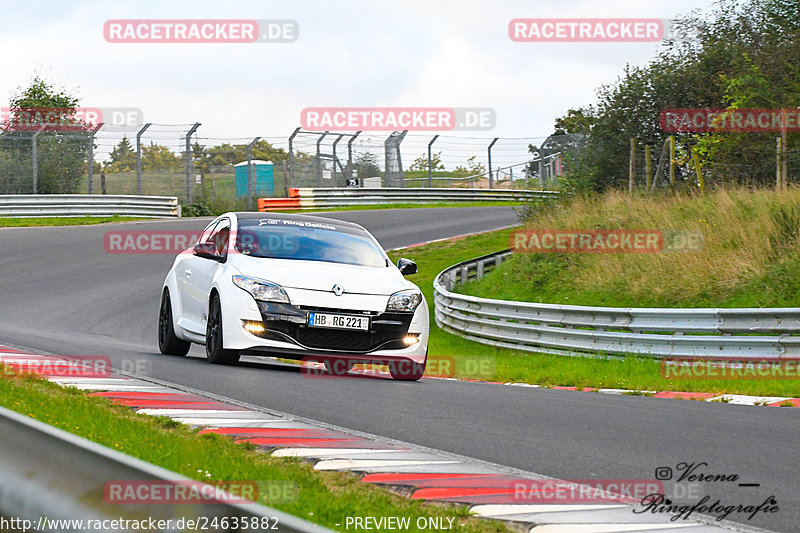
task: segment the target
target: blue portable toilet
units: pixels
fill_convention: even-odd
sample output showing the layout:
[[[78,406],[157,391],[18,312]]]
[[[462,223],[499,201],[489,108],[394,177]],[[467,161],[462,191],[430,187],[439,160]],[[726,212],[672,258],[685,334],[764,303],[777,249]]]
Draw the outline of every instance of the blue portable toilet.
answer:
[[[251,160],[251,164],[253,168],[255,194],[256,198],[272,196],[274,193],[274,167],[272,161],[255,160]],[[247,197],[248,193],[248,173],[247,160],[234,165],[235,175],[235,186],[237,199]]]

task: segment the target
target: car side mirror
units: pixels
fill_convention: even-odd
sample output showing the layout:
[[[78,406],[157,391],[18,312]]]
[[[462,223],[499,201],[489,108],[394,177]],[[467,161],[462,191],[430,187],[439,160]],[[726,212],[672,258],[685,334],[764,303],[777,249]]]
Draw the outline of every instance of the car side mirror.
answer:
[[[397,263],[397,267],[403,276],[411,275],[417,273],[417,266],[415,262],[404,258],[400,258]]]
[[[200,257],[220,261],[222,257],[218,250],[216,246],[213,242],[201,242],[194,245],[193,250],[194,255],[196,255]]]

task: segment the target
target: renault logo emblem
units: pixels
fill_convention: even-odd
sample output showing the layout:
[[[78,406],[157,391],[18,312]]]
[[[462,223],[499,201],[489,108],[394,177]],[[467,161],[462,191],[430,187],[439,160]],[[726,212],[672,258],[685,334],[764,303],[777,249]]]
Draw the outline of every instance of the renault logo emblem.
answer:
[[[337,296],[341,296],[343,294],[344,290],[339,284],[335,284],[332,289],[333,293]]]

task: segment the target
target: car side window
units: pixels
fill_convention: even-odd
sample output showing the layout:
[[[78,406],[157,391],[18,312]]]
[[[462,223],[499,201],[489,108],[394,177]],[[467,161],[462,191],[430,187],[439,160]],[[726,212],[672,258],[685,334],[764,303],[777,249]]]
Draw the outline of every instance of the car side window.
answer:
[[[214,229],[219,225],[221,221],[212,221],[202,232],[198,242],[209,242],[210,237]]]
[[[213,242],[216,246],[219,254],[226,258],[230,234],[230,221],[224,218],[214,229],[210,235],[209,242]]]

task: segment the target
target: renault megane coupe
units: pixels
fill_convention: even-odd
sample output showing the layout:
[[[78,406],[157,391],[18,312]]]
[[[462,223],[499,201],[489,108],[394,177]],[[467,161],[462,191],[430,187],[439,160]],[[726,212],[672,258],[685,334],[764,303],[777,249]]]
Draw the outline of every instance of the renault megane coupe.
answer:
[[[386,364],[393,379],[417,380],[423,375],[426,362],[429,325],[428,305],[418,287],[403,277],[416,272],[416,264],[403,258],[393,265],[375,238],[365,228],[353,223],[313,216],[269,213],[226,213],[213,220],[203,231],[196,245],[178,255],[163,284],[158,331],[159,349],[164,354],[185,356],[192,343],[205,345],[208,361],[218,364],[235,364],[243,354],[321,361],[329,374],[345,374],[357,363]]]

